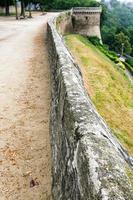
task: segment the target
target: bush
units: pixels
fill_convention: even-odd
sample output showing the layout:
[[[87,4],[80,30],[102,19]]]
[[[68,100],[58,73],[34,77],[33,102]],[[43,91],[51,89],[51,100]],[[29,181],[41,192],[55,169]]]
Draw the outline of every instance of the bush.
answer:
[[[116,53],[112,51],[110,51],[103,45],[99,45],[101,46],[97,46],[100,50],[102,52],[109,58],[114,62],[117,63],[119,63],[119,60]]]
[[[127,62],[123,62],[126,67],[131,73],[133,76],[133,67],[128,64]]]
[[[117,63],[119,63],[119,60],[117,54],[114,52],[109,50],[107,45],[103,45],[100,43],[100,39],[99,38],[95,36],[90,36],[92,37],[87,37],[90,42],[94,45],[99,48],[101,52],[102,52],[109,58],[114,62]]]
[[[96,36],[89,36],[87,37],[88,39],[93,45],[98,46],[100,45],[100,39]]]
[[[127,63],[132,67],[133,67],[133,57],[128,57],[126,60]]]
[[[80,6],[85,7],[87,6],[94,7],[100,6],[100,3],[94,0],[81,0],[83,1],[79,0],[74,1],[76,0],[54,0],[51,4],[51,8],[54,9],[58,9],[56,10],[60,9],[58,10],[71,9],[73,7],[82,7]]]
[[[123,63],[119,61],[119,63],[117,63],[117,66],[124,70],[125,70],[125,66],[124,63]]]

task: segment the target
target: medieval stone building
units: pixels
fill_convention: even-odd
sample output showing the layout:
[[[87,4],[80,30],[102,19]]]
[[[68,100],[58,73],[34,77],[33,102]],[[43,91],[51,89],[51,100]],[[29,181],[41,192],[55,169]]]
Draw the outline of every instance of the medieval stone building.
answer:
[[[102,8],[100,7],[76,7],[72,9],[72,17],[73,31],[80,34],[90,36],[96,36],[100,38],[101,40],[100,27],[100,17],[102,10]]]

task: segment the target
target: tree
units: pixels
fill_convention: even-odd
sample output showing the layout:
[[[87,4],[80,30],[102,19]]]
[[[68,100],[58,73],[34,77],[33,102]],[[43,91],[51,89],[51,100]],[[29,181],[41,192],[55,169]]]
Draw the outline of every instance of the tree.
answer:
[[[122,32],[121,32],[115,36],[115,51],[122,54],[125,53],[130,54],[131,52],[131,46],[129,42],[129,37],[127,36]]]
[[[44,6],[45,4],[48,8],[61,9],[69,9],[76,6],[98,6],[99,4],[97,1],[93,0],[44,0]]]
[[[133,48],[132,46],[131,55],[133,58]]]
[[[16,20],[18,20],[18,13],[17,6],[17,2],[18,1],[14,0],[15,9],[16,13]]]
[[[32,18],[31,7],[31,3],[29,3],[29,9],[28,7],[29,13],[29,18]]]
[[[24,19],[25,17],[25,4],[24,0],[21,0],[21,12],[20,17],[21,15]]]
[[[120,6],[120,2],[116,0],[110,0],[110,4],[112,8],[116,8],[116,7]]]
[[[108,45],[111,50],[115,50],[114,49],[115,44],[114,46],[115,40],[115,29],[111,27],[109,27],[105,25],[105,26],[102,27],[102,39],[104,42],[104,43]]]
[[[10,15],[9,10],[10,1],[9,0],[5,0],[5,12],[6,16]]]
[[[127,29],[128,35],[129,36],[131,45],[133,46],[133,26],[132,26]]]
[[[10,15],[10,12],[9,7],[12,3],[13,5],[13,0],[4,0],[0,1],[0,6],[5,7],[5,14],[6,16]]]
[[[106,1],[102,0],[103,11],[101,19],[101,32],[103,43],[107,44],[109,46],[110,50],[114,50],[120,53],[122,52],[122,44],[124,45],[123,47],[124,53],[130,53],[131,51],[131,45],[133,48],[133,10],[124,4],[120,3],[120,0],[118,3],[118,0],[110,0],[110,4]],[[125,42],[122,41],[125,39]],[[132,49],[132,53],[133,55],[133,51]],[[106,8],[105,6],[106,3]]]

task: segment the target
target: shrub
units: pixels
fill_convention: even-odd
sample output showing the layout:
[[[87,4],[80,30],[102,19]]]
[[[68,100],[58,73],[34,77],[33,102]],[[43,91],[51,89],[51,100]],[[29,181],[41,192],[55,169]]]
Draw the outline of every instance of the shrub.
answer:
[[[116,64],[118,65],[117,66],[124,70],[125,70],[125,66],[124,63],[120,62]]]
[[[100,39],[96,36],[91,36],[87,37],[88,39],[93,45],[98,46],[100,45]]]
[[[127,63],[132,67],[133,67],[133,57],[128,57],[126,60]]]
[[[133,67],[126,62],[123,62],[126,67],[131,73],[133,76]]]
[[[109,58],[114,62],[117,63],[119,63],[119,60],[116,53],[112,51],[110,51],[103,45],[99,45],[101,46],[97,46],[100,50],[102,52]]]

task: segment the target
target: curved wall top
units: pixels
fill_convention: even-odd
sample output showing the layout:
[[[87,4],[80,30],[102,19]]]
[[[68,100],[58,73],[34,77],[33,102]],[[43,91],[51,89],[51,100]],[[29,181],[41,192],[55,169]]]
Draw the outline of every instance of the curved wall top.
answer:
[[[79,12],[79,13],[83,12],[81,13],[101,13],[102,11],[102,7],[73,7],[72,9],[72,13],[76,13],[75,14]]]

